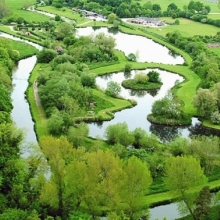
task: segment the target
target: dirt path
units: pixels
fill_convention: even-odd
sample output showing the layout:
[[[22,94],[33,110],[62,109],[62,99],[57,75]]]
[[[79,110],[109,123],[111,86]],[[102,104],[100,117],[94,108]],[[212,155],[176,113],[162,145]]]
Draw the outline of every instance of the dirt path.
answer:
[[[41,104],[38,92],[37,82],[35,81],[33,85],[34,95],[34,96],[36,103],[37,106],[41,106]]]

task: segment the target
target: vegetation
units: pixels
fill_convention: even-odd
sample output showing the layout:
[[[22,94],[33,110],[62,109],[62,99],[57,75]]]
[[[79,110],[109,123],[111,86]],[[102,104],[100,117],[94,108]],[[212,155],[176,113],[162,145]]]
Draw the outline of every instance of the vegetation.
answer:
[[[209,215],[211,198],[209,189],[218,189],[220,184],[219,166],[220,150],[218,137],[194,136],[189,139],[179,137],[163,144],[156,136],[140,128],[129,131],[126,122],[108,126],[105,132],[106,141],[88,139],[89,129],[85,121],[112,119],[114,116],[113,112],[132,106],[136,103],[118,98],[121,88],[116,82],[110,82],[105,92],[95,87],[95,76],[111,72],[122,71],[129,72],[133,69],[160,68],[185,76],[185,82],[177,85],[163,98],[156,101],[152,107],[152,114],[147,118],[155,123],[168,124],[188,124],[192,115],[197,115],[206,120],[213,126],[220,124],[219,103],[219,60],[218,53],[211,53],[207,46],[219,43],[219,32],[212,36],[185,36],[176,31],[162,35],[154,34],[143,28],[122,23],[118,17],[137,16],[147,16],[152,17],[169,16],[182,22],[182,17],[203,23],[219,26],[219,21],[207,18],[207,14],[212,8],[204,3],[191,1],[183,8],[171,2],[162,12],[162,5],[157,4],[119,1],[105,2],[97,0],[83,4],[86,10],[101,12],[108,17],[108,25],[119,26],[119,29],[130,34],[140,34],[166,46],[184,56],[185,62],[183,66],[179,65],[175,66],[160,64],[136,62],[137,57],[134,53],[125,58],[122,52],[115,51],[115,40],[103,34],[86,37],[75,37],[75,24],[88,21],[84,16],[63,7],[68,6],[82,8],[82,2],[54,0],[36,3],[51,5],[47,7],[38,7],[43,10],[56,11],[57,16],[50,21],[45,22],[43,16],[32,18],[28,13],[36,14],[16,7],[15,3],[25,9],[34,3],[20,1],[16,3],[10,0],[7,6],[4,2],[0,2],[0,17],[3,24],[16,22],[15,31],[3,26],[2,30],[44,45],[44,49],[37,53],[38,62],[29,80],[28,96],[33,117],[36,121],[36,129],[42,153],[32,149],[32,154],[26,158],[20,157],[23,136],[22,132],[13,126],[10,117],[12,108],[10,96],[12,70],[20,59],[35,54],[36,50],[21,43],[14,43],[5,39],[0,39],[0,90],[1,94],[0,105],[0,137],[1,153],[0,192],[1,198],[0,219],[51,219],[58,218],[70,220],[75,219],[91,219],[101,216],[106,216],[110,219],[141,219],[148,218],[148,206],[160,202],[168,202],[172,199],[181,200],[185,205],[179,204],[182,211],[188,210],[194,220],[205,218]],[[147,74],[140,71],[131,81],[134,86],[161,84],[158,72],[151,71]],[[63,15],[76,20],[66,23],[61,19]],[[36,95],[40,96],[40,104],[35,101]],[[25,24],[25,30],[21,30],[21,24]],[[16,10],[22,17],[16,16]],[[40,23],[33,23],[37,18]],[[25,31],[31,31],[29,36]],[[49,170],[49,177],[45,174]]]
[[[159,78],[159,73],[155,71],[151,71],[147,74],[143,73],[145,72],[140,72],[135,75],[134,79],[128,79],[123,81],[122,84],[123,87],[135,90],[143,90],[156,89],[160,88],[162,84]]]

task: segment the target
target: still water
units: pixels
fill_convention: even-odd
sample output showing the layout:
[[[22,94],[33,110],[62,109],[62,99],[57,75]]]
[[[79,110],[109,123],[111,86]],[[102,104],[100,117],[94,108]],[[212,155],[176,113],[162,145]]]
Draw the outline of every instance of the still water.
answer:
[[[116,31],[110,31],[114,29],[104,28],[99,28],[87,27],[85,28],[77,28],[77,35],[80,36],[96,35],[100,33],[114,37],[116,42],[116,49],[120,50],[124,52],[126,56],[132,53],[136,54],[139,62],[148,62],[159,63],[176,65],[177,64],[183,64],[184,60],[182,56],[172,54],[172,53],[168,48],[157,43],[152,40],[145,37],[135,35],[131,35]]]

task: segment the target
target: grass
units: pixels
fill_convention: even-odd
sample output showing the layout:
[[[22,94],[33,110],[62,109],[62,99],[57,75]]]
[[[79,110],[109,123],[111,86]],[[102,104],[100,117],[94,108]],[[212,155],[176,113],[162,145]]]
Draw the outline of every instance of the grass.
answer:
[[[98,113],[98,117],[103,119],[107,119],[108,120],[112,118],[111,114],[110,116],[109,113],[110,112],[114,112],[119,111],[126,108],[132,107],[131,103],[127,100],[115,98],[108,96],[102,92],[99,91],[94,89],[93,91],[93,95],[104,101],[109,103],[107,107],[107,105],[104,106],[108,108],[102,109],[101,108],[99,112]]]
[[[47,6],[43,7],[38,7],[38,10],[44,11],[50,13],[55,14],[61,16],[63,16],[70,19],[75,20],[77,24],[81,24],[86,22],[90,20],[89,19],[82,17],[81,17],[79,13],[75,12],[70,9],[66,8],[60,9],[58,9],[52,6]]]
[[[20,57],[20,59],[22,59],[26,57],[28,57],[37,53],[39,51],[34,47],[25,43],[12,40],[11,41],[13,49],[19,51]]]
[[[161,87],[162,83],[155,83],[151,82],[143,83],[138,83],[134,80],[136,79],[126,79],[128,80],[124,80],[122,83],[122,85],[124,88],[136,90],[142,90],[157,89]]]
[[[37,64],[33,70],[29,79],[29,86],[27,92],[28,99],[30,106],[31,111],[33,120],[35,121],[35,131],[37,135],[37,138],[40,139],[40,137],[47,135],[49,135],[49,133],[47,129],[46,120],[46,115],[42,106],[37,106],[36,103],[34,93],[33,85],[37,78],[39,74],[39,71],[45,67],[47,65],[41,64]]]
[[[37,37],[30,36],[24,35],[26,34],[20,34],[22,33],[18,32],[12,30],[7,26],[0,26],[0,31],[4,32],[19,38],[22,39],[30,41],[36,43],[40,45],[42,45],[42,44],[41,40],[36,38]]]
[[[210,48],[209,50],[213,51],[215,53],[220,57],[220,47],[216,48]]]
[[[167,10],[168,5],[172,3],[175,3],[178,7],[178,8],[182,10],[184,6],[189,4],[190,0],[151,0],[150,2],[153,4],[159,4],[161,7],[162,11]],[[219,10],[218,5],[217,3],[212,3],[206,0],[201,0],[202,3],[206,6],[206,5],[210,6],[211,10],[211,12],[220,12],[220,8]],[[139,1],[142,5],[150,1],[146,0],[141,0]]]
[[[147,28],[149,31],[163,36],[165,37],[167,33],[177,31],[179,31],[182,36],[185,37],[192,37],[196,35],[202,35],[200,36],[211,35],[216,35],[217,32],[219,32],[219,28],[212,25],[207,24],[203,24],[199,22],[197,22],[187,19],[183,18],[179,18],[180,24],[181,25],[172,25],[164,26],[157,28]],[[166,20],[172,22],[174,21],[170,18],[163,18],[163,20]]]
[[[164,193],[159,193],[145,196],[144,201],[144,206],[153,206],[157,204],[168,203],[169,203],[177,199],[177,197],[172,195],[170,192],[162,192]],[[210,188],[210,190],[214,190],[215,191],[220,189],[220,180],[216,180],[216,181],[209,182],[203,186],[209,186]],[[199,191],[200,188],[201,190],[201,186],[198,186],[191,189],[190,188],[190,192],[195,192]]]
[[[24,4],[27,3],[27,0],[7,0],[6,3],[10,10],[13,14],[13,16],[20,17],[24,18],[26,21],[31,22],[42,22],[50,20],[51,19],[47,16],[40,14],[39,13],[25,10],[22,9]],[[34,0],[29,0],[28,2],[32,5],[33,5],[37,2]]]

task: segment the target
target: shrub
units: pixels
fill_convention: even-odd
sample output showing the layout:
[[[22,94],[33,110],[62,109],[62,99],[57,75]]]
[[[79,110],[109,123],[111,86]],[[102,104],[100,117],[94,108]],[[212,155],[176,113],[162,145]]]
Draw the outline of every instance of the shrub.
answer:
[[[211,120],[213,124],[220,124],[220,113],[217,111],[216,111],[212,113],[211,116]]]
[[[155,71],[151,71],[147,74],[149,78],[149,82],[161,82],[160,78],[159,77],[159,73]]]
[[[55,51],[51,49],[44,49],[37,54],[38,62],[43,63],[48,63],[54,59],[57,55],[56,51]]]
[[[126,63],[125,66],[124,72],[131,72],[132,69],[132,65],[130,63]]]
[[[121,86],[116,82],[111,81],[109,82],[108,82],[106,91],[105,91],[107,95],[109,95],[113,97],[116,97],[121,91]]]
[[[142,72],[138,73],[137,73],[134,78],[136,82],[136,83],[140,83],[143,84],[147,83],[149,78],[146,73]]]

